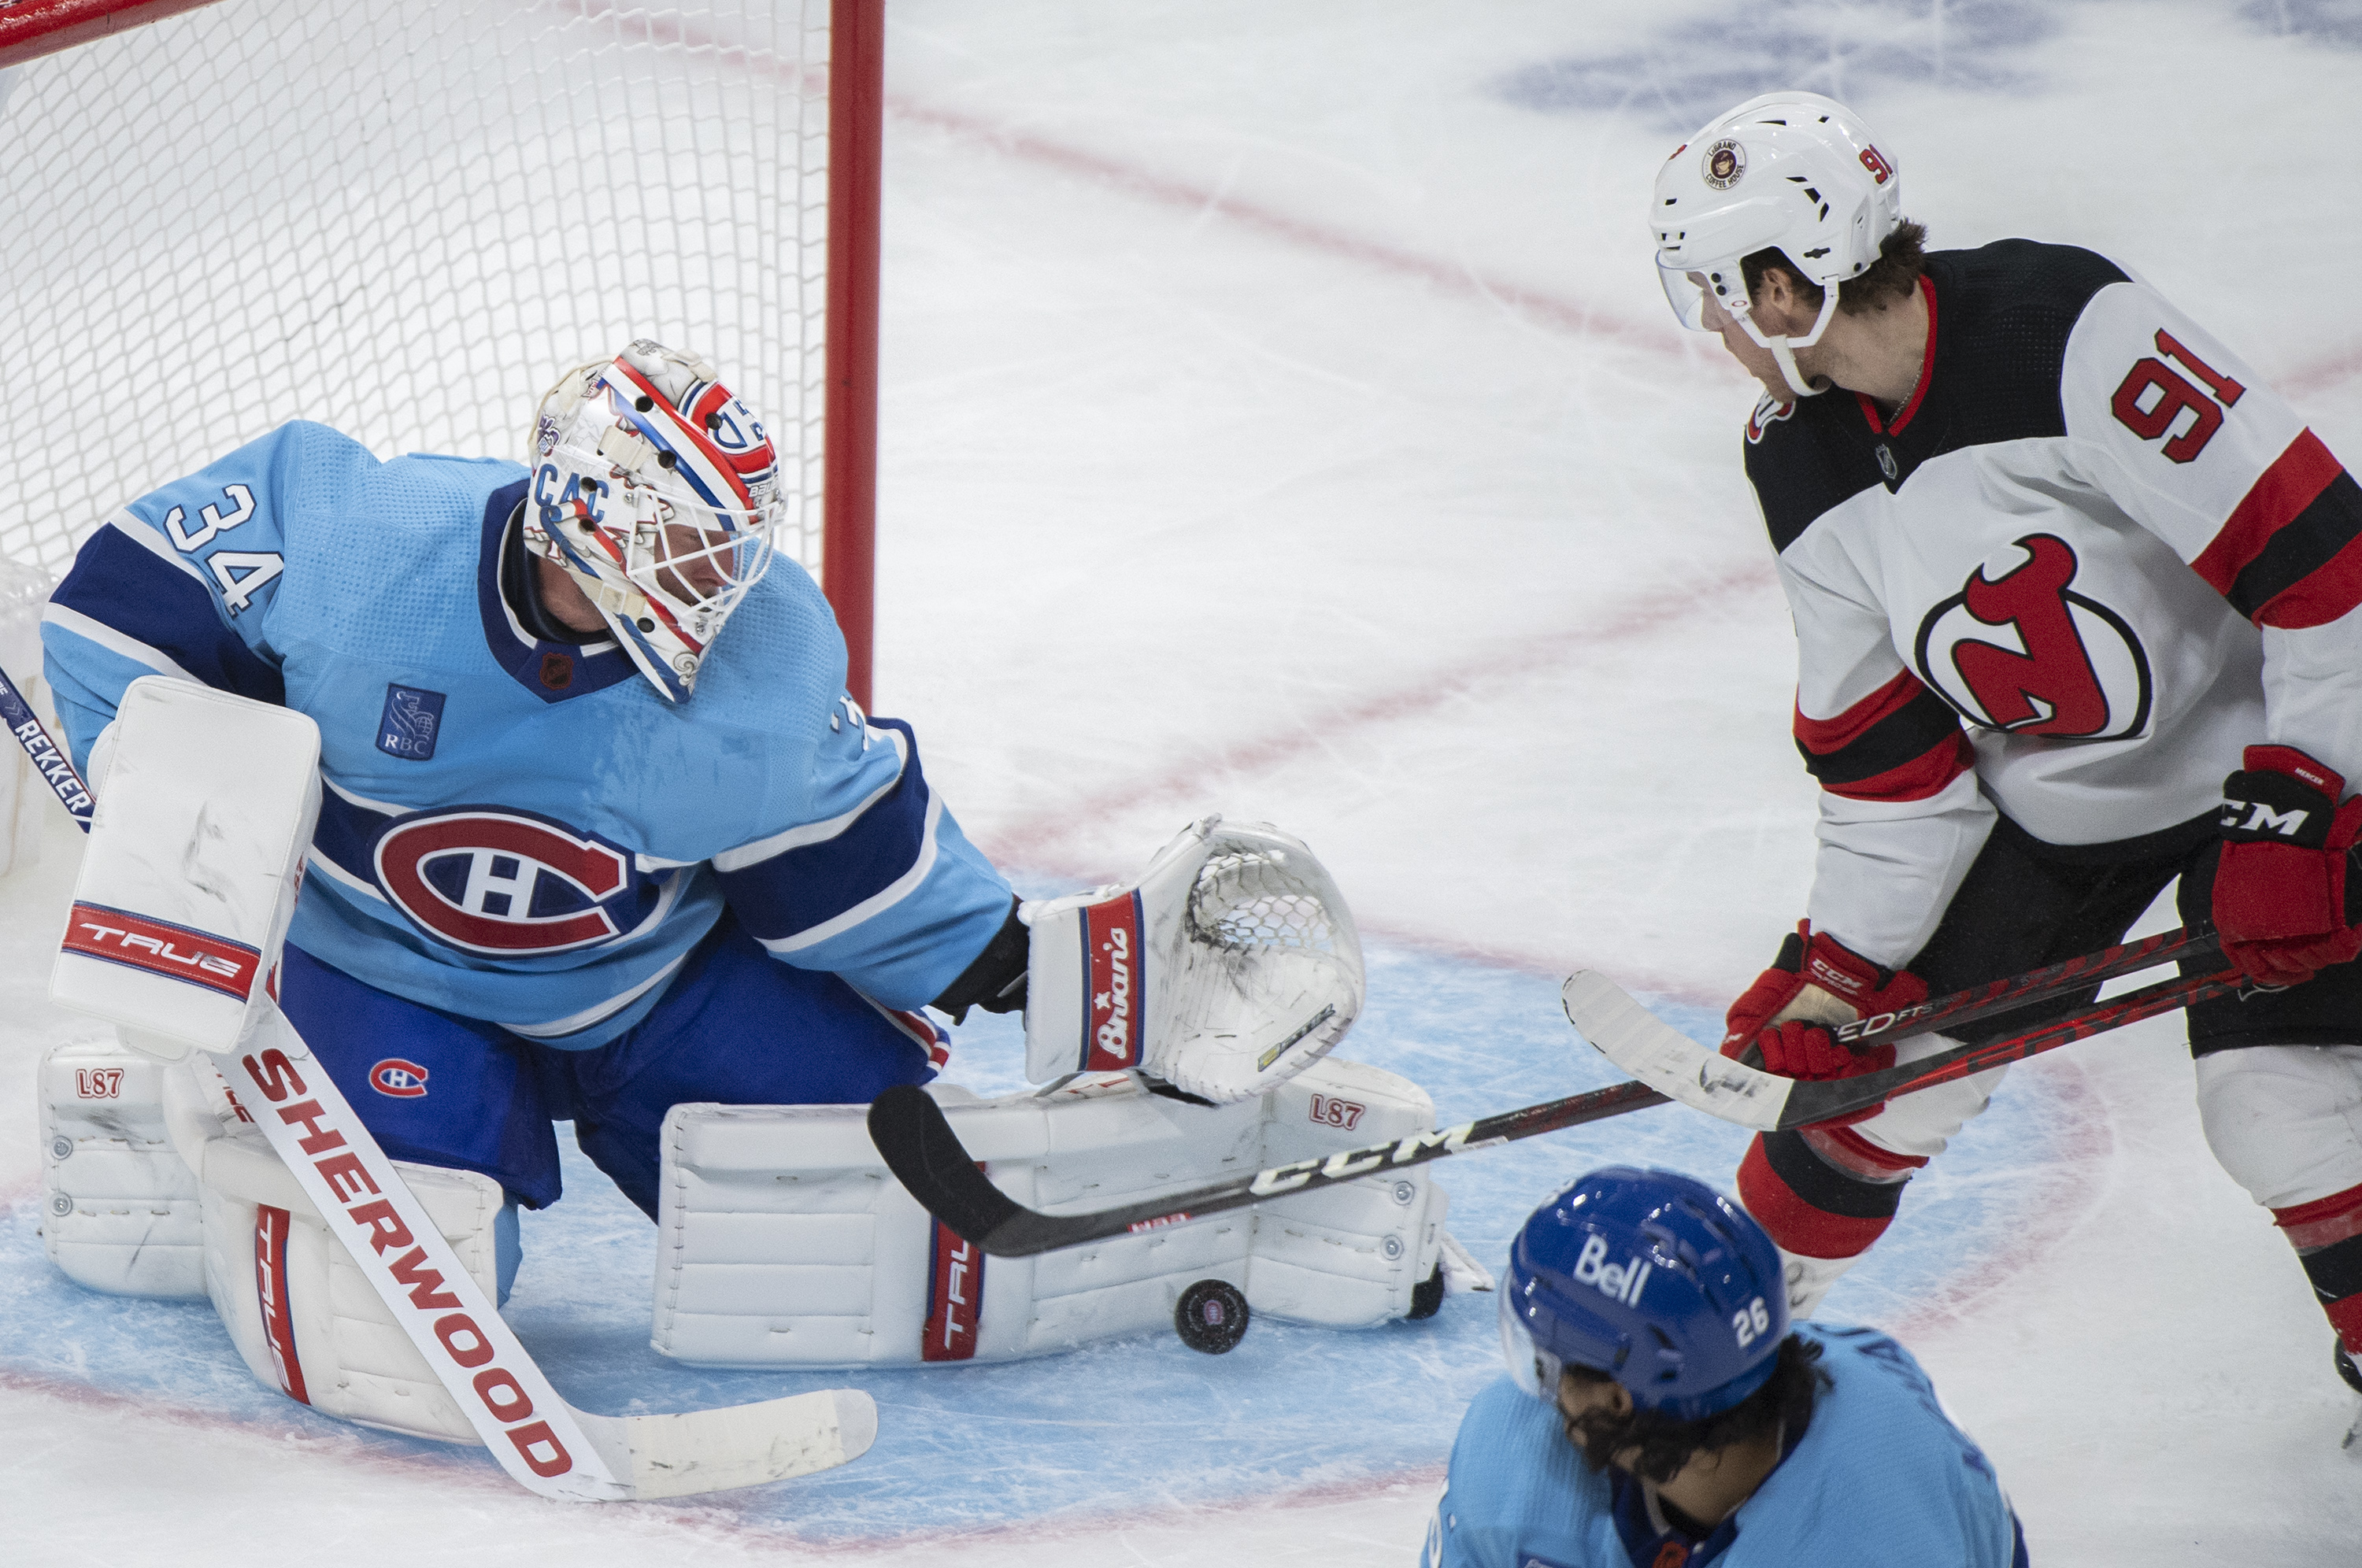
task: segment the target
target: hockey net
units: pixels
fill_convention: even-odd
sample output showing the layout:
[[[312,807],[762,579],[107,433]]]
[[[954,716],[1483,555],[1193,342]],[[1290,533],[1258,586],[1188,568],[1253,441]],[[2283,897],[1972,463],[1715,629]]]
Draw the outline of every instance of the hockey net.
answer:
[[[0,464],[0,555],[61,574],[81,541],[117,505],[295,417],[333,425],[386,457],[411,450],[520,458],[536,400],[562,371],[642,336],[702,352],[770,427],[795,503],[778,548],[822,572],[828,313],[831,0],[734,0],[638,10],[602,0],[447,0],[419,6],[347,0],[177,0],[200,6],[0,70],[0,354],[12,392],[7,464]],[[26,58],[27,17],[42,6],[82,13],[77,37],[172,7],[151,0],[0,0],[0,61]]]

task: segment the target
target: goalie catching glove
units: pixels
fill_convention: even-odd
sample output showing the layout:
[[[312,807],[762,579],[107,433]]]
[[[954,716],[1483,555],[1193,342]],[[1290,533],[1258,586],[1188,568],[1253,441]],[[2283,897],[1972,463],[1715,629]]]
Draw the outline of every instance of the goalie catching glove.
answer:
[[[1161,850],[1136,881],[1025,906],[1031,930],[1026,988],[1027,1075],[1042,1083],[1080,1072],[1136,1069],[1216,1104],[1245,1099],[1286,1081],[1328,1052],[1345,1033],[1363,1005],[1364,975],[1356,927],[1333,878],[1302,842],[1266,824],[1226,823],[1213,815],[1194,823]]]
[[[1837,1080],[1893,1066],[1896,1052],[1891,1043],[1857,1051],[1836,1037],[1833,1026],[1914,1006],[1927,999],[1926,982],[1906,971],[1889,970],[1850,951],[1826,933],[1814,933],[1807,920],[1784,940],[1779,957],[1729,1009],[1721,1055],[1740,1060],[1751,1045],[1760,1055],[1766,1071],[1803,1080]],[[1865,1120],[1882,1107],[1874,1106],[1832,1121],[1836,1126]]]

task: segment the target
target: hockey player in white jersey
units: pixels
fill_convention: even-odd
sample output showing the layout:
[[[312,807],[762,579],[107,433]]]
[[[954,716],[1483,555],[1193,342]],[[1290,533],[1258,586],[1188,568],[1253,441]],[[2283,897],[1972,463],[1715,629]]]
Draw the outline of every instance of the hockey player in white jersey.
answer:
[[[45,668],[72,753],[99,799],[98,835],[138,836],[141,823],[105,810],[110,756],[160,744],[116,722],[135,680],[188,681],[302,712],[318,726],[321,801],[274,984],[278,1006],[466,1258],[503,1292],[519,1261],[516,1212],[559,1198],[557,1121],[636,1205],[668,1225],[658,1347],[705,1364],[844,1364],[1029,1354],[1164,1321],[1191,1281],[1220,1278],[1282,1315],[1347,1325],[1432,1312],[1441,1291],[1442,1201],[1421,1176],[1296,1228],[1207,1230],[1200,1245],[1103,1248],[1097,1270],[992,1270],[884,1178],[859,1109],[885,1087],[932,1079],[948,1038],[921,1010],[1027,1010],[1027,1075],[1076,1088],[978,1111],[1042,1180],[1092,1159],[1091,1182],[1178,1184],[1354,1142],[1302,1112],[1274,1128],[1266,1096],[1299,1075],[1409,1128],[1431,1124],[1426,1097],[1387,1073],[1320,1060],[1359,1010],[1363,973],[1349,911],[1315,856],[1284,833],[1206,820],[1179,835],[1137,881],[1023,907],[930,788],[910,725],[865,714],[844,693],[845,650],[826,602],[800,569],[770,569],[784,507],[771,441],[702,359],[645,340],[567,375],[539,405],[529,465],[425,455],[383,461],[326,426],[293,423],[120,509],[88,540],[44,613]],[[146,1295],[210,1294],[257,1375],[333,1412],[425,1435],[472,1438],[397,1335],[331,1279],[349,1265],[299,1222],[308,1211],[239,1125],[243,1109],[177,1067],[152,1094],[147,1197],[203,1173],[204,1256],[194,1279],[156,1236],[127,1249],[61,1220],[44,1240],[77,1280]],[[126,946],[106,888],[79,888],[65,956],[184,977]],[[72,1146],[78,1110],[68,1091],[118,1046],[67,1045],[45,1082],[47,1126]],[[827,1283],[810,1292],[744,1284],[765,1261]],[[180,865],[173,845],[133,845],[114,866]],[[709,1233],[734,1267],[704,1268]],[[712,1108],[784,1108],[734,1121]]]
[[[1420,1568],[1849,1568],[1905,1563],[2024,1568],[2025,1540],[1988,1459],[1944,1414],[1926,1376],[1900,1344],[1875,1331],[1790,1323],[1777,1248],[1746,1212],[1705,1184],[1669,1171],[1615,1166],[1590,1173],[1538,1209],[1514,1240],[1499,1307],[1508,1375],[1478,1395],[1462,1419]]]
[[[1892,1064],[1896,1046],[1853,1055],[1826,1026],[2112,944],[2176,878],[2184,921],[2212,920],[2251,988],[2188,1012],[2204,1131],[2219,1160],[2285,1231],[2339,1339],[2334,1359],[2350,1383],[2362,1342],[2362,949],[2346,857],[2362,823],[2362,491],[2249,367],[2121,265],[2087,250],[2016,239],[1930,254],[1902,213],[1897,162],[1850,110],[1814,94],[1757,97],[1701,129],[1661,168],[1649,218],[1661,281],[1685,325],[1715,333],[1765,387],[1743,448],[1799,638],[1795,742],[1823,790],[1809,917],[1729,1013],[1726,1054],[1753,1050],[1788,1077],[1842,1077]],[[1740,1166],[1739,1196],[1786,1253],[1791,1298],[1803,1316],[1892,1221],[1907,1182],[1987,1100],[1999,1071],[1909,1096],[1852,1123],[1760,1136]],[[1930,1036],[1899,1047],[1908,1060],[1944,1046]],[[2023,1014],[1965,1038],[2029,1027]]]

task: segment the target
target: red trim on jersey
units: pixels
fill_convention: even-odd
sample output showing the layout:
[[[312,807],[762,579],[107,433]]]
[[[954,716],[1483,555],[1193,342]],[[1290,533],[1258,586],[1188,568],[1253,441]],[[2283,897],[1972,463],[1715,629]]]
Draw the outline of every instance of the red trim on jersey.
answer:
[[[1883,425],[1876,404],[1867,394],[1857,392],[1857,397],[1871,433],[1879,435],[1899,436],[1911,421],[1923,402],[1931,381],[1937,338],[1937,300],[1931,281],[1923,274],[1917,282],[1926,302],[1928,319],[1926,343],[1918,379],[1908,400],[1901,409],[1891,428]]]
[[[1789,1187],[1770,1165],[1760,1135],[1752,1141],[1739,1168],[1737,1184],[1742,1205],[1780,1247],[1792,1253],[1820,1258],[1852,1257],[1867,1250],[1892,1222],[1893,1217],[1861,1218],[1837,1215],[1811,1205]]]
[[[2227,517],[2213,541],[2191,562],[2193,571],[2227,598],[2239,573],[2261,553],[2275,534],[2303,512],[2343,470],[2337,459],[2308,427],[2261,475]],[[2321,569],[2334,573],[2343,559],[2343,555]]]
[[[1868,801],[1908,801],[1930,799],[1974,767],[1975,753],[1967,734],[1957,732],[1915,760],[1876,775],[1841,784],[1822,783],[1823,790],[1847,799]]]
[[[2275,1225],[2284,1231],[2291,1245],[2301,1252],[2313,1251],[2362,1234],[2362,1186],[2357,1186],[2309,1203],[2273,1210]]]
[[[1794,730],[1796,739],[1816,756],[1827,756],[1858,740],[1874,725],[1901,710],[1926,689],[1911,671],[1905,670],[1832,718],[1816,720],[1805,713],[1799,701],[1794,712]]]
[[[1849,799],[1885,801],[1920,801],[1933,796],[1974,766],[1974,753],[1966,734],[1957,730],[1918,756],[1877,774],[1839,784],[1823,783],[1823,789]],[[1814,756],[1829,756],[1860,741],[1873,729],[1926,694],[1927,688],[1907,669],[1831,719],[1813,719],[1797,705],[1792,722],[1797,741]]]
[[[2362,605],[2362,536],[2356,537],[2329,560],[2270,599],[2256,614],[2257,624],[2289,630],[2305,629],[2330,624]]]

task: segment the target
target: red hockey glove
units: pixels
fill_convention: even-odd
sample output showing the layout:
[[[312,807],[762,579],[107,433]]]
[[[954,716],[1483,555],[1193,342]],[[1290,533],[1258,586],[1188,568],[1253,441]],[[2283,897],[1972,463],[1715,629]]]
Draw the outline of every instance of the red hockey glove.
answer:
[[[2249,980],[2276,987],[2305,980],[2321,968],[2350,961],[2362,952],[2362,933],[2349,922],[2346,904],[2347,853],[2362,828],[2362,797],[2338,804],[2345,785],[2342,776],[2292,747],[2268,745],[2246,747],[2243,770],[2227,776],[2219,826],[2224,842],[2213,892],[2213,911],[2225,955]]]
[[[1819,988],[1856,1019],[1914,1006],[1926,999],[1926,982],[1906,971],[1890,971],[1853,953],[1825,933],[1814,933],[1806,921],[1784,941],[1779,957],[1729,1009],[1721,1053],[1736,1060],[1752,1044],[1760,1054],[1765,1070],[1792,1078],[1823,1080],[1848,1077],[1893,1066],[1896,1052],[1891,1043],[1858,1052],[1838,1041],[1827,1023],[1798,1016],[1773,1023],[1773,1018],[1795,1002],[1808,985]],[[1831,1125],[1846,1125],[1872,1116],[1883,1106],[1873,1106],[1832,1121]]]
[[[1853,1019],[1916,1005],[1927,997],[1926,983],[1906,971],[1889,970],[1849,950],[1826,933],[1814,933],[1807,920],[1783,941],[1778,958],[1729,1008],[1721,1053],[1735,1058],[1812,984],[1849,1008]]]

